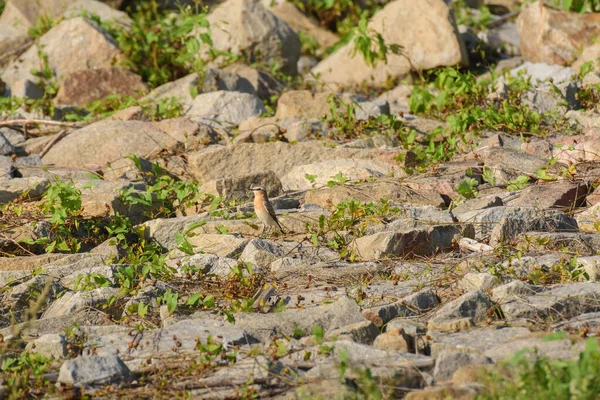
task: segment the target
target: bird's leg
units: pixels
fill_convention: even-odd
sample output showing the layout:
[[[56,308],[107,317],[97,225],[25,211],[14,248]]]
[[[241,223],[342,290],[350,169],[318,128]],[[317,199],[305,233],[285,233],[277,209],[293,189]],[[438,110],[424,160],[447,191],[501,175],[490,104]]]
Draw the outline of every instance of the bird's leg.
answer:
[[[266,226],[267,225],[263,224],[263,228],[261,233],[260,238],[263,238],[264,234],[265,234]]]

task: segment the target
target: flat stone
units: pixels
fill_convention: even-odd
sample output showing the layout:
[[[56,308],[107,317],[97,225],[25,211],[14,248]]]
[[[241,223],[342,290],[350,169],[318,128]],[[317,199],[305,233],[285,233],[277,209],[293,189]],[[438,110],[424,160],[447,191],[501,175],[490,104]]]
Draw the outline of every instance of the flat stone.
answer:
[[[95,355],[91,356],[81,356],[74,359],[66,360],[62,365],[57,379],[59,383],[71,385],[107,384],[113,382],[120,382],[130,380],[134,377],[128,368],[118,356],[114,355],[99,356]]]
[[[465,294],[456,299],[445,304],[435,312],[434,316],[428,321],[428,327],[432,330],[438,330],[443,327],[445,322],[467,319],[472,326],[487,319],[487,312],[491,305],[489,298],[481,291],[472,291]]]
[[[355,240],[352,244],[354,251],[364,260],[378,260],[390,257],[400,257],[410,255],[421,255],[425,256],[430,255],[439,250],[447,250],[452,247],[454,240],[463,234],[460,226],[450,225],[439,225],[426,228],[419,228],[403,231],[387,231],[361,237]]]
[[[402,46],[404,54],[408,54],[411,63],[402,55],[388,55],[388,62],[378,64],[373,68],[365,63],[361,56],[353,53],[353,43],[348,43],[314,67],[311,72],[319,77],[320,81],[350,86],[367,82],[371,85],[381,86],[391,77],[401,79],[409,74],[412,68],[429,69],[445,65],[468,64],[466,48],[459,37],[449,8],[445,3],[437,1],[412,2],[403,0],[389,3],[369,20],[368,28],[381,34],[386,43],[394,43]]]
[[[118,94],[125,96],[130,96],[137,99],[143,96],[147,91],[147,87],[143,84],[142,79],[139,75],[124,69],[113,67],[108,68],[101,68],[73,71],[67,74],[59,87],[56,99],[55,100],[56,104],[72,105],[83,107],[97,100],[104,99],[106,96]]]
[[[193,247],[195,251],[208,253],[223,257],[235,257],[241,254],[249,242],[251,240],[232,235],[208,234],[200,234],[187,239]]]
[[[436,364],[433,373],[436,382],[446,381],[452,378],[454,373],[460,368],[467,365],[487,364],[491,364],[492,360],[489,358],[484,356],[458,352],[453,353],[451,352],[441,352],[436,358]]]
[[[137,372],[141,368],[145,367],[147,358],[155,358],[177,357],[181,355],[197,352],[197,340],[205,344],[209,336],[216,342],[231,346],[256,343],[256,339],[251,336],[241,327],[220,321],[210,320],[187,319],[179,321],[164,328],[146,330],[134,337],[130,335],[129,331],[113,333],[106,333],[95,336],[88,334],[88,340],[85,346],[95,348],[98,355],[111,356],[118,354],[133,372]],[[131,341],[136,341],[137,345],[130,347]]]
[[[494,228],[490,237],[490,245],[494,246],[502,242],[509,242],[523,232],[532,231],[548,231],[552,232],[563,231],[573,231],[577,229],[577,223],[575,219],[559,211],[540,211],[528,208],[508,208],[501,219]]]
[[[412,316],[421,314],[429,311],[436,307],[439,303],[437,296],[428,289],[423,290],[423,291],[409,295],[397,302],[373,308],[365,309],[362,312],[365,317],[379,327],[382,327],[395,318]]]
[[[235,313],[236,322],[236,326],[245,330],[264,341],[268,341],[272,335],[278,335],[293,336],[298,329],[306,334],[310,334],[314,326],[321,326],[326,333],[331,330],[341,328],[348,325],[365,321],[356,302],[346,297],[342,297],[332,303],[303,309],[286,309],[285,311],[273,314],[259,314]]]
[[[48,64],[54,74],[60,82],[68,73],[84,69],[110,67],[115,60],[119,60],[122,56],[117,45],[111,37],[95,23],[82,17],[64,20],[52,28],[39,39],[39,45],[48,57]],[[32,46],[7,67],[1,75],[1,79],[10,85],[22,79],[28,79],[33,82],[37,81],[36,77],[30,71],[34,69],[39,69],[41,62],[38,52],[38,45]],[[78,37],[81,41],[65,41],[64,37]],[[85,46],[80,45],[85,42]]]
[[[98,308],[100,305],[108,303],[111,297],[116,297],[120,290],[116,288],[103,287],[86,292],[77,292],[69,291],[64,293],[61,297],[54,301],[42,315],[41,319],[54,318],[68,315],[87,308]]]
[[[59,360],[65,358],[68,354],[66,338],[60,334],[45,334],[27,344],[26,350],[40,355],[47,358]]]
[[[50,182],[48,178],[33,177],[31,178],[16,178],[4,181],[0,181],[0,205],[5,204],[18,198],[26,193],[28,198],[39,198],[46,190]]]
[[[486,291],[498,285],[501,281],[497,277],[491,274],[486,272],[480,273],[475,273],[471,272],[464,275],[458,283],[458,285],[462,290],[467,291],[473,291],[477,290]]]
[[[259,98],[250,94],[239,92],[219,91],[198,95],[192,102],[191,108],[186,112],[186,116],[194,121],[206,124],[215,127],[226,127],[237,126],[242,122],[249,118],[258,116],[267,112],[263,104]]]
[[[517,20],[520,39],[520,50],[525,59],[534,62],[543,62],[551,64],[567,65],[573,62],[577,57],[581,48],[593,42],[593,38],[599,35],[599,28],[600,16],[593,13],[567,13],[549,7],[539,0],[523,8]]]
[[[444,351],[451,352],[459,352],[473,354],[482,354],[487,350],[495,347],[516,337],[531,333],[527,328],[517,327],[506,327],[501,329],[491,328],[479,328],[473,329],[463,332],[435,335],[431,342],[431,356],[436,357]]]
[[[531,186],[523,190],[520,196],[515,203],[516,206],[529,207],[534,207],[539,209],[560,208],[572,209],[584,205],[588,189],[586,183],[578,182],[573,183],[565,181],[552,184]]]
[[[580,314],[592,312],[600,311],[600,301],[597,300],[600,296],[600,282],[583,282],[556,286],[544,291],[522,299],[508,301],[502,305],[502,310],[505,317],[508,321],[522,318],[534,320],[545,319],[561,319],[570,318]]]
[[[229,0],[220,4],[208,14],[207,20],[210,24],[210,33],[212,41],[212,47],[216,50],[243,54],[250,64],[261,60],[269,65],[275,65],[275,59],[280,70],[292,76],[297,74],[297,63],[300,53],[300,41],[298,36],[286,22],[275,15],[259,1],[245,0]]]
[[[283,194],[282,183],[274,171],[267,171],[262,173],[255,173],[237,177],[219,179],[207,182],[202,185],[199,190],[204,193],[211,194],[222,198],[226,201],[237,200],[235,201],[247,200],[252,197],[252,193],[248,189],[253,186],[262,186],[267,190],[267,194],[269,198],[277,197]]]
[[[84,168],[95,167],[103,167],[107,164],[118,160],[131,154],[136,154],[146,157],[165,149],[174,149],[183,147],[182,143],[176,141],[170,136],[149,123],[138,121],[100,121],[79,129],[56,143],[42,158],[45,165],[54,164],[60,166],[67,166]],[[97,145],[102,142],[102,146]]]
[[[349,187],[345,185],[339,185],[331,187],[324,187],[317,190],[308,191],[305,195],[305,202],[311,204],[315,204],[321,207],[328,208],[350,200],[355,200],[366,203],[373,202],[380,199],[384,199],[404,204],[421,204],[439,207],[445,206],[445,201],[437,191],[433,191],[417,193],[406,186],[396,182],[380,181],[375,181]]]
[[[325,186],[330,181],[335,181],[334,176],[339,174],[349,180],[367,180],[371,178],[379,178],[388,176],[393,170],[393,164],[386,164],[372,160],[348,159],[333,160],[293,167],[289,173],[282,177],[282,183],[285,190],[303,190],[312,188]],[[309,181],[306,177],[308,175],[314,176],[314,182]]]
[[[297,166],[329,160],[349,158],[375,160],[387,163],[393,163],[397,154],[397,150],[350,149],[325,146],[327,142],[313,141],[293,144],[278,142],[260,144],[244,143],[226,147],[222,146],[210,146],[206,149],[188,154],[188,172],[198,181],[202,183],[212,180],[245,175],[252,173],[261,173],[269,170],[273,171],[281,178]]]

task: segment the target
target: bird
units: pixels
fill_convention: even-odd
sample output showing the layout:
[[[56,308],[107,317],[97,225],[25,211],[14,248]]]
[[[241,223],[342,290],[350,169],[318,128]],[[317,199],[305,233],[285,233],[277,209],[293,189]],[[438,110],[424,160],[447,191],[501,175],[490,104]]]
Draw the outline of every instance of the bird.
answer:
[[[283,229],[279,221],[272,205],[268,198],[265,188],[261,186],[255,186],[248,189],[254,193],[254,209],[257,216],[263,225],[263,229],[261,236],[264,234],[266,229],[269,228],[269,230],[274,227],[278,227],[283,234]]]

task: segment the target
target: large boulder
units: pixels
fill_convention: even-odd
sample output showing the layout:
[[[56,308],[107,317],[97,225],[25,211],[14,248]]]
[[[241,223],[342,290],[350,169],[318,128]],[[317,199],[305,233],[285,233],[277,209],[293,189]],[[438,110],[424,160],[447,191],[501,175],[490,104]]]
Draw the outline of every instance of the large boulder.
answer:
[[[167,134],[149,123],[138,121],[99,121],[72,133],[55,144],[42,159],[45,165],[53,164],[57,165],[84,168],[92,166],[98,168],[131,154],[136,154],[142,156],[147,156],[164,148],[174,148],[183,145]]]
[[[581,48],[591,44],[595,38],[600,35],[600,14],[594,13],[581,14],[577,13],[564,12],[548,7],[543,2],[539,1],[524,7],[518,18],[517,22],[520,38],[520,50],[523,57],[528,61],[554,64],[567,65],[571,63],[579,56]]]
[[[228,127],[238,125],[249,118],[259,116],[267,111],[259,98],[251,94],[239,92],[218,90],[220,91],[205,93],[197,96],[192,102],[191,107],[185,115],[194,121],[204,123],[211,126],[219,126]]]
[[[203,183],[215,179],[219,179],[227,177],[237,177],[252,173],[261,173],[269,170],[274,171],[280,178],[291,171],[293,167],[322,161],[349,158],[375,160],[387,163],[393,163],[394,158],[398,154],[397,150],[370,150],[343,148],[334,148],[327,146],[322,142],[313,141],[294,144],[279,142],[266,143],[262,144],[244,143],[226,147],[222,146],[211,146],[188,155],[188,171],[197,180]]]
[[[428,69],[459,64],[468,65],[468,59],[465,47],[459,36],[449,8],[443,0],[425,0],[421,1],[397,0],[390,3],[372,17],[368,25],[369,30],[375,31],[381,34],[387,45],[395,44],[403,46],[402,55],[389,54],[387,64],[380,62],[373,68],[365,63],[359,52],[353,58],[354,44],[352,40],[312,69],[312,73],[319,75],[322,82],[346,85],[359,85],[364,82],[380,87],[391,78],[401,78],[407,76],[413,67],[419,69]]]
[[[283,2],[278,2],[270,7],[271,12],[289,24],[292,29],[300,35],[304,35],[315,40],[321,49],[325,49],[333,45],[339,41],[339,37],[335,34],[321,27],[301,12],[295,5],[290,2],[285,1]],[[269,0],[266,2],[271,3]]]
[[[63,79],[68,73],[84,69],[95,68],[111,67],[115,60],[119,59],[121,54],[117,45],[111,37],[95,23],[82,17],[66,20],[51,29],[39,39],[39,44],[32,46],[6,68],[0,78],[10,86],[21,80],[27,79],[35,83],[37,79],[31,70],[39,70],[42,63],[40,56],[40,49],[47,57],[48,66],[59,81]]]
[[[89,69],[72,72],[66,75],[65,79],[59,87],[59,91],[55,100],[56,104],[62,104],[78,106],[85,106],[94,101],[102,99],[108,95],[119,94],[138,98],[146,92],[147,88],[143,83],[141,77],[134,73],[124,69],[114,67],[106,68]]]
[[[92,0],[72,0],[68,1],[60,0],[46,0],[42,1],[30,0],[7,0],[3,13],[0,16],[0,29],[7,29],[16,34],[27,34],[29,28],[34,27],[38,19],[42,17],[49,17],[53,19],[57,19],[61,17],[71,18],[79,15],[83,12],[97,15],[103,20],[111,20],[128,27],[132,22],[125,12],[119,11],[107,5],[100,1]]]
[[[300,41],[296,33],[291,29],[287,23],[272,13],[259,0],[228,0],[213,10],[207,17],[210,24],[211,37],[215,49],[243,54],[252,62],[264,62],[268,64],[273,64],[277,63],[283,72],[294,76],[297,72],[297,62],[300,55]]]

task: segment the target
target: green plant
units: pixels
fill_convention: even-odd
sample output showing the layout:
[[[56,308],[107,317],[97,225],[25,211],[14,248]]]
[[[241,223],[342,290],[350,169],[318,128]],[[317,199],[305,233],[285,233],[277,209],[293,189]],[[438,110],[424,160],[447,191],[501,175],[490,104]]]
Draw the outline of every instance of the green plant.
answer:
[[[481,5],[476,11],[469,7],[464,0],[456,0],[451,3],[457,25],[465,25],[471,27],[477,32],[486,31],[489,24],[493,22],[492,14],[486,5]]]
[[[553,6],[561,8],[565,11],[569,11],[581,13],[590,12],[600,12],[600,1],[596,0],[552,0],[551,3]]]
[[[301,54],[308,56],[316,57],[319,49],[319,43],[317,38],[304,31],[298,31],[298,35],[301,43]]]
[[[209,23],[206,19],[206,14],[190,8],[181,8],[179,13],[166,13],[159,8],[158,2],[148,1],[139,4],[132,16],[133,23],[131,28],[127,29],[115,23],[99,21],[98,16],[92,16],[114,37],[125,56],[124,65],[141,76],[152,88],[184,76],[192,72],[201,72],[204,67],[203,58],[198,54],[203,51],[202,46],[208,47],[207,53],[211,52],[212,41],[210,36]]]
[[[54,26],[60,22],[60,20],[56,20],[52,18],[48,13],[37,18],[33,27],[28,28],[28,35],[32,37],[33,39],[37,39],[44,35],[48,31]]]
[[[3,354],[1,358],[0,370],[4,379],[4,386],[6,390],[5,398],[12,399],[26,398],[30,396],[34,396],[50,383],[45,376],[50,364],[50,360],[38,354],[24,351],[17,354]]]
[[[362,54],[364,60],[367,65],[373,68],[381,61],[387,64],[388,59],[387,58],[388,54],[394,54],[398,55],[402,54],[402,46],[395,44],[387,44],[381,34],[367,27],[368,21],[363,15],[360,20],[357,27],[352,32],[353,47],[350,54],[352,58],[358,53]]]
[[[529,181],[529,177],[525,176],[526,175],[521,175],[516,178],[512,181],[508,183],[507,188],[507,190],[512,191],[516,191],[521,190],[526,186]]]
[[[456,192],[460,195],[467,199],[470,199],[476,197],[478,193],[477,188],[479,184],[477,180],[473,178],[468,179],[464,180],[459,183],[456,188]]]
[[[373,0],[367,0],[362,2],[358,2],[351,0],[292,0],[292,3],[302,11],[316,19],[321,26],[338,33],[343,37],[347,37],[352,29],[358,24],[361,18],[368,19],[377,11],[381,8],[381,3]]]
[[[356,255],[348,245],[352,239],[363,236],[366,229],[369,223],[385,220],[387,218],[400,214],[401,210],[382,199],[379,203],[362,203],[356,200],[352,200],[338,204],[333,211],[329,219],[321,214],[317,225],[307,223],[307,230],[311,235],[311,240],[314,245],[318,246],[322,243],[340,252],[340,257],[346,257],[353,260]]]
[[[139,205],[146,207],[152,213],[154,217],[161,216],[167,217],[172,215],[178,209],[192,205],[202,197],[202,193],[199,192],[199,184],[195,182],[177,180],[170,176],[158,165],[154,163],[152,172],[148,174],[148,180],[156,182],[148,187],[146,191],[142,192],[137,191],[133,186],[123,190],[120,195],[123,203],[130,206]],[[141,164],[137,156],[133,155],[128,156],[140,168]]]
[[[483,375],[480,380],[483,384],[483,392],[476,397],[481,400],[504,399],[523,399],[540,400],[544,399],[569,400],[590,400],[600,398],[600,353],[598,349],[598,344],[595,338],[591,338],[586,341],[584,351],[580,353],[578,359],[551,360],[545,357],[539,357],[534,351],[531,358],[526,356],[532,351],[526,349],[519,352],[509,361]],[[564,334],[556,338],[563,338]],[[555,339],[550,336],[549,340]]]

